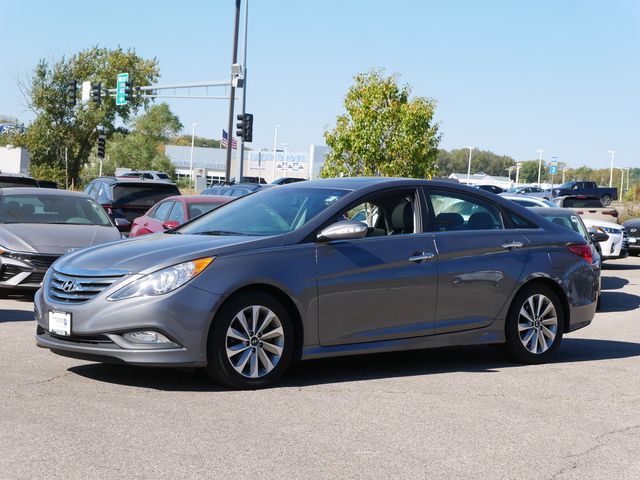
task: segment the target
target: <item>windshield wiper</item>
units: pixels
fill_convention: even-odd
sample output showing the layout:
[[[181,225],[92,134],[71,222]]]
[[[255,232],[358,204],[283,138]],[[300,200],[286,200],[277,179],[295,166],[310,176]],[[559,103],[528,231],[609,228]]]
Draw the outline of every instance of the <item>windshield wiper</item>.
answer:
[[[249,235],[249,234],[237,232],[221,230],[210,230],[212,231],[196,232],[192,234],[197,235],[204,235],[225,236],[245,236]]]

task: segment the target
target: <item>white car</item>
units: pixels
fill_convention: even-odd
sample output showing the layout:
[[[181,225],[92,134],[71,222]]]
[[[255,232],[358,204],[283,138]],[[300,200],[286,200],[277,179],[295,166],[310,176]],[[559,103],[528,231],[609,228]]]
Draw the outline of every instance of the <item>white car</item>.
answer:
[[[504,198],[508,199],[518,204],[527,208],[539,207],[554,208],[558,207],[554,203],[546,199],[524,195],[512,194],[499,194]]]
[[[549,199],[551,195],[550,190],[545,190],[539,187],[533,186],[520,186],[508,189],[505,193],[509,195],[521,195],[533,197]]]
[[[581,217],[587,228],[593,228],[597,231],[606,233],[609,237],[608,241],[600,242],[600,246],[602,250],[602,259],[608,259],[623,258],[627,256],[625,241],[625,232],[623,227],[618,224],[597,219]]]

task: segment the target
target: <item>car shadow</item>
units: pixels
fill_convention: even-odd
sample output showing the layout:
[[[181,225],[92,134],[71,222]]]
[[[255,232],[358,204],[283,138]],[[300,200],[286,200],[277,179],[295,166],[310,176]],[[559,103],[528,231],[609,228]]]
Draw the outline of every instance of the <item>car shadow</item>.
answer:
[[[621,289],[629,283],[629,280],[618,277],[612,276],[604,276],[604,274],[601,278],[601,290],[610,290]]]
[[[407,352],[399,352],[307,361],[295,363],[280,382],[275,387],[297,387],[378,379],[459,372],[497,373],[500,368],[525,368],[508,361],[502,349],[483,346],[453,347]],[[224,391],[227,389],[212,384],[202,369],[186,372],[180,370],[100,364],[88,364],[68,368],[69,371],[86,378],[102,382],[165,391]],[[626,358],[640,356],[640,344],[607,340],[565,338],[561,347],[550,363],[556,364]]]
[[[616,260],[612,261],[602,262],[602,270],[631,270],[640,269],[640,264],[618,263],[612,263]]]
[[[18,322],[25,321],[34,321],[34,316],[33,311],[27,310],[15,310],[11,309],[7,310],[3,309],[0,309],[0,323]]]
[[[601,303],[599,313],[622,312],[634,310],[640,307],[640,296],[627,293],[610,291],[602,291],[601,296]]]

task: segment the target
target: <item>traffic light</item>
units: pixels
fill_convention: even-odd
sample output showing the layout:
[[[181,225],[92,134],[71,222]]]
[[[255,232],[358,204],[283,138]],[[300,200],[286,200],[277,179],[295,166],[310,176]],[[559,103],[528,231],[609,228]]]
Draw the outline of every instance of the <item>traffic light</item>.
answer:
[[[243,138],[244,142],[252,142],[253,116],[253,114],[246,113],[244,114],[238,114],[237,119],[238,121],[236,125],[237,129],[236,132],[236,136]]]
[[[68,104],[72,107],[76,105],[77,98],[78,82],[76,81],[72,81],[67,84],[67,96]]]
[[[99,135],[98,139],[97,152],[99,158],[104,159],[105,157],[106,140],[106,136],[104,135]]]
[[[124,98],[126,102],[128,102],[132,100],[133,90],[132,83],[128,81],[124,83]]]
[[[91,101],[95,103],[96,105],[100,105],[101,101],[101,97],[102,85],[101,83],[96,83],[98,84],[92,85],[91,94]]]

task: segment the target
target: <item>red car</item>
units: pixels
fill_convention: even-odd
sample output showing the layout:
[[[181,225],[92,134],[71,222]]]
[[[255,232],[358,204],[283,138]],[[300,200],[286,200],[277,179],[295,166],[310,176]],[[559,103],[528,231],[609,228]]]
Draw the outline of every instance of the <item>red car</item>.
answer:
[[[142,216],[137,218],[133,222],[129,237],[134,237],[152,233],[158,233],[177,226],[191,219],[208,212],[236,198],[225,196],[199,195],[182,196],[171,196],[157,203]]]

